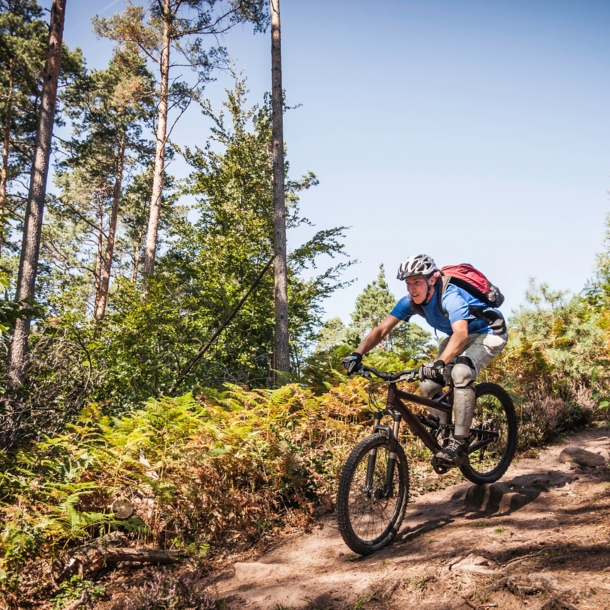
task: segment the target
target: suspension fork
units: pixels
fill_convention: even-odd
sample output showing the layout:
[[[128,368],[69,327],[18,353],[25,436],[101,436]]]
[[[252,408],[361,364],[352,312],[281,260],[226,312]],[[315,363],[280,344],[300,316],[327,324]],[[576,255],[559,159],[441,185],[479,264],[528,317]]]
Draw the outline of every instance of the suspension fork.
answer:
[[[375,420],[374,432],[384,431],[388,435],[389,443],[389,456],[386,474],[386,479],[383,492],[383,497],[386,498],[390,496],[392,492],[392,484],[395,466],[397,458],[396,450],[402,417],[400,413],[386,410],[374,413],[374,422]],[[377,449],[373,448],[369,453],[367,462],[366,491],[370,494],[373,490],[373,482],[376,460]],[[381,425],[381,418],[386,414],[391,414],[393,421],[393,427]]]
[[[396,450],[398,443],[398,439],[400,430],[400,426],[402,415],[398,412],[392,412],[393,424],[393,428],[389,440],[389,449],[390,449],[384,489],[384,497],[387,498],[391,496],[392,492],[392,484],[395,466],[397,458]]]
[[[367,467],[366,482],[366,490],[369,495],[372,491],[377,449],[373,447],[370,451],[368,455]],[[374,433],[381,429],[381,419],[384,413],[380,411],[376,411],[374,414],[374,423],[375,423],[373,431]]]

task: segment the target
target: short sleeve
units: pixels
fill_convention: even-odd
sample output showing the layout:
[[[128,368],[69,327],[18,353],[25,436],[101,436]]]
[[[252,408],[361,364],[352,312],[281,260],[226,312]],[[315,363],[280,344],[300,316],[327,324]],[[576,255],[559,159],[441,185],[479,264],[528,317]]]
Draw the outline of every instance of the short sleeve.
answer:
[[[389,315],[393,316],[404,321],[408,321],[416,312],[411,308],[410,303],[410,297],[403,297],[395,306]]]
[[[444,309],[447,313],[451,324],[459,320],[471,320],[472,316],[470,313],[470,309],[468,304],[457,289],[451,289],[448,287],[443,296],[442,302]]]

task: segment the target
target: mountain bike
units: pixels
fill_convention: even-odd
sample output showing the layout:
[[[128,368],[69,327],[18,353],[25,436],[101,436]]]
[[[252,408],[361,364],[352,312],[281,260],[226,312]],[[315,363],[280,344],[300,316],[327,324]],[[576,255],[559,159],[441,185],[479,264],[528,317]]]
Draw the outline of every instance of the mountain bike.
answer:
[[[412,382],[419,380],[418,371],[408,370],[397,373],[383,373],[371,367],[362,366],[358,373],[371,380],[371,402],[375,408],[373,433],[358,443],[349,456],[342,470],[337,495],[337,516],[340,533],[348,547],[358,554],[369,555],[388,545],[396,537],[403,520],[409,496],[409,470],[405,452],[399,441],[402,420],[434,455],[445,443],[454,429],[453,423],[442,424],[438,417],[413,413],[403,401],[433,408],[449,414],[448,421],[452,422],[452,404],[453,386],[440,396],[431,399],[397,389],[396,384],[402,381]],[[492,483],[501,478],[513,459],[517,442],[517,421],[512,400],[504,388],[492,383],[480,383],[475,386],[476,403],[472,425],[466,444],[467,461],[458,467],[466,478],[476,484]],[[378,406],[374,397],[372,374],[389,384],[385,409]],[[439,474],[445,474],[451,466],[433,456],[432,467]],[[382,423],[383,418],[390,418],[390,424]]]

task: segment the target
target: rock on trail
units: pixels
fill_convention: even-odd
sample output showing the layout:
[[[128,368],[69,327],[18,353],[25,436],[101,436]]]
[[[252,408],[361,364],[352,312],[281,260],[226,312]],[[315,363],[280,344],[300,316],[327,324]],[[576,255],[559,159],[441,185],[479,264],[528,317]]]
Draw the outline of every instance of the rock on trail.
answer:
[[[552,446],[540,452],[537,458],[523,458],[515,462],[500,482],[482,487],[463,483],[415,498],[409,504],[401,532],[394,544],[365,559],[351,552],[342,541],[333,515],[321,519],[311,532],[282,540],[277,547],[252,562],[235,563],[232,570],[220,575],[214,586],[231,609],[320,610],[426,608],[439,610],[496,608],[501,609],[533,608],[547,610],[569,608],[610,609],[610,471],[607,464],[610,448],[609,428],[598,428],[573,435],[567,444]]]

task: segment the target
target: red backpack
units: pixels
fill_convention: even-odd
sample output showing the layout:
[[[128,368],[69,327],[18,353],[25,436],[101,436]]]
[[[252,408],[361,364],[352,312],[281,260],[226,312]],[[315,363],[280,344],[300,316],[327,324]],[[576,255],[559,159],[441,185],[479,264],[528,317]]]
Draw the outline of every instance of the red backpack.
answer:
[[[485,275],[470,264],[447,265],[440,270],[442,275],[436,291],[438,305],[445,316],[448,317],[448,313],[444,309],[442,305],[442,298],[449,283],[465,290],[470,294],[484,303],[488,307],[497,308],[501,306],[505,298],[497,287],[489,282]],[[476,317],[489,321],[482,308],[471,306],[470,313]],[[410,300],[410,306],[418,314],[424,316],[423,307]]]
[[[442,267],[441,271],[442,275],[449,278],[448,280],[443,279],[443,293],[447,283],[451,283],[469,292],[471,295],[480,300],[490,307],[497,308],[501,306],[505,299],[499,288],[491,283],[484,274],[470,264],[459,264]]]

